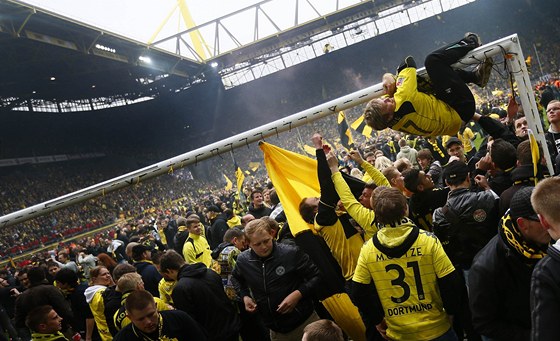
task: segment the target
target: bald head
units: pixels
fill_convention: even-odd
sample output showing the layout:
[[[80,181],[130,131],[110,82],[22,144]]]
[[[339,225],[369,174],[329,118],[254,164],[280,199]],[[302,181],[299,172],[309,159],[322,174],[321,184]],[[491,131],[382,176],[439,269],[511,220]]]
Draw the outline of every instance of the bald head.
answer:
[[[248,214],[242,217],[242,221],[241,221],[243,226],[244,226],[251,221],[256,219],[252,214]]]

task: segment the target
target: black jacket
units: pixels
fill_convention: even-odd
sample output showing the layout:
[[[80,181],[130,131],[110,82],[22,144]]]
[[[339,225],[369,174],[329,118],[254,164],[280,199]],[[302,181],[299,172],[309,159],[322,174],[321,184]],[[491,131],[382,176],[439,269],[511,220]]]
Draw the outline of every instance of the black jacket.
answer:
[[[82,283],[73,288],[73,290],[67,295],[67,299],[71,306],[74,315],[74,319],[70,323],[73,328],[75,332],[79,332],[84,339],[86,335],[86,319],[92,319],[94,318],[91,310],[87,302],[84,294],[85,290],[88,286],[86,283]],[[101,340],[100,336],[95,326],[92,337],[92,340]]]
[[[209,244],[211,250],[213,250],[219,245],[223,242],[224,235],[229,228],[225,214],[221,213],[223,214],[218,215],[212,223],[211,227],[207,230],[207,240]]]
[[[154,297],[159,297],[159,292],[158,287],[159,283],[162,278],[161,274],[160,274],[155,266],[151,262],[143,261],[138,261],[133,264],[138,272],[141,276],[143,280],[144,284],[145,290],[150,292]]]
[[[448,186],[440,189],[436,188],[417,193],[413,193],[409,201],[409,217],[418,227],[427,231],[432,231],[433,229],[432,219],[434,210],[445,205],[450,190]]]
[[[494,235],[496,235],[498,227],[498,199],[492,191],[472,192],[464,188],[461,188],[450,191],[447,204],[444,207],[436,209],[433,216],[433,224],[434,232],[441,241],[444,249],[455,266],[464,269],[469,269],[473,259],[477,252],[481,250]],[[446,209],[450,212],[446,214]]]
[[[253,205],[253,203],[251,203],[248,210],[248,213],[251,214],[257,219],[261,218],[265,216],[269,216],[271,214],[272,210],[264,205],[264,204],[259,208],[255,208]]]
[[[550,128],[549,131],[545,132],[545,140],[546,140],[550,155],[553,162],[558,154],[558,150],[560,150],[560,133],[555,133],[550,131]]]
[[[189,341],[206,341],[207,339],[198,325],[187,313],[177,310],[170,310],[160,312],[163,323],[161,333],[155,332],[146,336],[153,340],[168,340]],[[115,341],[143,341],[147,339],[143,335],[137,328],[135,330],[132,323],[121,330],[114,338]]]
[[[250,291],[258,307],[258,311],[261,315],[265,324],[268,328],[280,333],[287,333],[303,323],[312,313],[314,309],[312,299],[313,291],[320,281],[319,270],[309,258],[309,256],[294,246],[273,242],[273,250],[270,256],[264,259],[259,257],[250,249],[243,252],[238,256],[236,266],[233,272],[235,283],[241,297],[251,296]],[[302,298],[292,312],[284,314],[277,313],[278,306],[289,294],[298,289],[302,293]]]
[[[187,231],[185,227],[180,227],[173,238],[174,250],[180,254],[182,255],[182,252],[184,244],[189,234],[188,229]]]
[[[531,295],[532,327],[531,340],[540,341],[558,340],[560,336],[560,325],[557,320],[560,315],[560,250],[554,246],[549,246],[547,253],[548,256],[541,260],[535,267],[532,274],[531,289]]]
[[[496,172],[492,176],[488,177],[488,183],[491,189],[499,196],[507,189],[513,185],[512,174],[511,176],[512,170],[502,171],[501,170]]]
[[[201,263],[196,263],[189,265],[184,265],[179,271],[177,284],[172,292],[173,301],[176,308],[186,312],[198,322],[200,326],[204,329],[209,340],[225,340],[237,335],[240,327],[240,322],[238,314],[232,302],[228,298],[225,293],[221,277],[216,273]]]
[[[44,283],[40,283],[32,286],[17,297],[15,309],[15,326],[18,328],[25,328],[25,320],[28,313],[34,308],[43,305],[51,305],[58,315],[63,318],[63,324],[65,325],[70,323],[73,319],[73,313],[69,304],[60,290],[52,285]]]
[[[527,265],[515,251],[509,249],[502,239],[500,235],[496,235],[476,256],[469,273],[469,298],[472,315],[472,320],[476,331],[480,334],[496,340],[523,341],[529,340],[529,335],[531,330],[529,301],[532,267]]]

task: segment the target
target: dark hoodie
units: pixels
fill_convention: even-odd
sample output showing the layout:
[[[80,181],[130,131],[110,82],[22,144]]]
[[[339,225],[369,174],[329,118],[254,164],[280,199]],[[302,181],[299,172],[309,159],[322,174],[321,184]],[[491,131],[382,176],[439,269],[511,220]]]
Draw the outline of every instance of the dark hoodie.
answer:
[[[162,278],[161,274],[159,273],[157,269],[152,262],[145,260],[141,260],[133,264],[137,271],[141,276],[143,280],[144,284],[145,290],[150,292],[154,297],[159,297],[159,292],[158,285]]]
[[[177,283],[172,293],[173,302],[176,308],[184,311],[194,318],[205,331],[209,341],[214,340],[224,340],[237,336],[240,326],[240,322],[238,314],[233,305],[226,295],[223,286],[221,277],[216,273],[201,263],[194,263],[196,264],[185,265],[181,267],[178,274]]]
[[[511,174],[511,178],[513,182],[512,186],[502,192],[500,196],[499,207],[499,217],[503,216],[510,206],[511,200],[516,192],[520,189],[527,186],[535,186],[535,182],[533,166],[531,163],[527,165],[521,165],[512,170]],[[539,167],[539,172],[537,175],[537,179],[542,179],[542,167]]]
[[[224,235],[229,228],[225,214],[222,213],[217,216],[212,223],[211,227],[207,230],[207,240],[209,244],[211,250],[213,250],[220,245],[219,244],[223,242]]]

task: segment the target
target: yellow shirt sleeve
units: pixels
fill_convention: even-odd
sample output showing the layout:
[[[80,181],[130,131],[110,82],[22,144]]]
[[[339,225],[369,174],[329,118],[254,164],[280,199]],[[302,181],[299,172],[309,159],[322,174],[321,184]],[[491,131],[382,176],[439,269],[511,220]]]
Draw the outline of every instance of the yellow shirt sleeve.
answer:
[[[356,200],[356,199],[339,171],[331,176],[336,190],[347,212],[364,230],[365,234],[364,239],[368,240],[377,232],[377,228],[373,223],[375,216],[375,214],[373,210],[368,209]]]
[[[474,138],[474,134],[472,130],[471,129],[467,127],[467,129],[466,127],[463,133],[463,137],[468,139],[471,140]]]
[[[173,310],[173,307],[172,307],[168,304],[159,298],[155,297],[154,298],[155,303],[156,301],[156,306],[157,310],[161,312],[162,311]]]
[[[173,303],[171,295],[172,291],[176,284],[176,281],[166,281],[166,280],[162,278],[158,284],[158,290],[160,295],[160,299],[164,302],[168,304],[173,305]]]
[[[376,168],[368,162],[364,161],[360,166],[366,171],[366,173],[377,186],[383,186],[390,187],[390,184],[386,177]]]

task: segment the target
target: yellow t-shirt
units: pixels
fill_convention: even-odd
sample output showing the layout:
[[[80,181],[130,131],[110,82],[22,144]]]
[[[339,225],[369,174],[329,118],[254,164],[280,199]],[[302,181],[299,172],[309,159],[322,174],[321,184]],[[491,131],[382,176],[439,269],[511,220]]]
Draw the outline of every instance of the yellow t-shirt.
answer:
[[[462,142],[464,149],[465,153],[469,152],[473,149],[473,145],[472,140],[474,138],[474,134],[470,128],[466,127],[461,135],[458,131],[457,135],[458,137]]]
[[[397,90],[394,96],[396,106],[393,119],[389,124],[391,128],[405,133],[424,136],[455,135],[459,131],[462,121],[458,113],[449,105],[433,96],[417,91],[417,82],[416,69],[410,67],[404,69],[398,74],[396,84]]]
[[[407,252],[399,258],[390,258],[375,246],[373,240],[368,241],[362,249],[353,279],[357,283],[368,284],[373,280],[384,311],[388,338],[395,340],[429,340],[439,337],[449,330],[451,326],[449,319],[443,308],[443,304],[437,283],[437,278],[442,278],[454,271],[454,267],[444,251],[438,239],[432,233],[420,230],[417,238]],[[387,245],[384,241],[402,241],[413,229],[409,225],[392,228],[386,226],[379,231],[377,237],[383,245]]]

